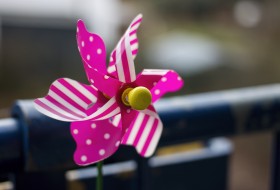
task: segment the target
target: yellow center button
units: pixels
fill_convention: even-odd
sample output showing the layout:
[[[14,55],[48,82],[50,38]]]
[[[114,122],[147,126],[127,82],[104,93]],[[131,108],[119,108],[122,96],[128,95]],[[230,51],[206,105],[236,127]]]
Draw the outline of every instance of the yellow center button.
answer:
[[[146,88],[141,86],[133,89],[131,88],[126,89],[123,93],[122,96],[122,100],[125,105],[130,106],[134,109],[137,110],[143,110],[147,108],[151,103],[152,97],[151,92]]]

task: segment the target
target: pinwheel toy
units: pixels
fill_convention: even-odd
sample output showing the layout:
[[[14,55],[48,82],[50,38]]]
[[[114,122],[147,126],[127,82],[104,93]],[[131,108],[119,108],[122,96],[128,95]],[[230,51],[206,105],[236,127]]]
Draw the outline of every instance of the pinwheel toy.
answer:
[[[139,154],[145,157],[151,156],[154,152],[162,132],[162,123],[153,105],[161,96],[168,92],[175,91],[181,88],[183,84],[181,77],[175,72],[171,70],[162,70],[144,69],[141,73],[136,76],[134,65],[134,60],[138,52],[138,47],[137,30],[142,20],[142,15],[138,15],[132,22],[123,36],[111,54],[109,66],[106,69],[106,52],[103,40],[96,34],[88,32],[82,20],[79,20],[77,24],[77,44],[90,85],[86,85],[71,79],[65,78],[58,79],[51,85],[48,93],[45,97],[36,99],[34,103],[37,110],[46,115],[55,119],[63,121],[71,122],[71,133],[77,145],[74,155],[75,162],[79,165],[86,165],[98,162],[112,155],[118,148],[121,144],[134,146]]]

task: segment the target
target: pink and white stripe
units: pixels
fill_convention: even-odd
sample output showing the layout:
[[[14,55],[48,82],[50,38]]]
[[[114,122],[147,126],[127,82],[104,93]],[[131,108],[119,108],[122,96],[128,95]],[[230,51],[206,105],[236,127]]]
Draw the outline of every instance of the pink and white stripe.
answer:
[[[163,126],[161,121],[154,109],[147,109],[142,112],[139,112],[136,118],[133,122],[124,136],[122,142],[122,144],[134,146],[139,154],[145,157],[149,157],[150,156],[154,153],[162,132]]]
[[[154,75],[163,76],[168,72],[171,70],[167,70],[155,69],[145,69],[140,73],[143,75],[150,75],[148,76]]]
[[[132,58],[131,48],[127,48],[127,44],[129,39],[126,36],[123,41],[122,40],[120,44],[119,43],[116,49],[116,67],[118,78],[121,82],[127,83],[132,82],[136,79],[136,75],[135,71],[134,62]]]
[[[73,80],[67,78],[63,78],[57,80],[51,85],[47,96],[43,98],[36,99],[34,102],[37,109],[41,112],[53,118],[65,121],[72,121],[79,120],[87,116],[85,112],[89,104],[95,103],[97,100],[97,92],[93,86],[85,85]]]
[[[114,76],[118,76],[119,80],[123,82],[130,82],[134,81],[136,77],[135,72],[134,64],[133,60],[134,60],[138,52],[138,47],[137,30],[141,23],[142,19],[142,15],[140,14],[133,20],[123,37],[121,39],[116,47],[111,54],[109,68],[108,66],[107,72],[111,74],[110,75]]]
[[[141,14],[137,16],[132,22],[130,26],[129,32],[129,36],[130,46],[133,58],[133,60],[136,56],[138,52],[138,45],[137,30],[139,27],[142,21],[142,16]]]

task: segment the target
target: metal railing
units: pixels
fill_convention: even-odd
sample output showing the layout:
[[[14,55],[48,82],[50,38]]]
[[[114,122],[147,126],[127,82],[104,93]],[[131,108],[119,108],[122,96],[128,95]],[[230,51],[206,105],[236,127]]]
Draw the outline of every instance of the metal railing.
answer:
[[[163,122],[164,126],[163,134],[159,143],[159,147],[183,143],[198,140],[206,140],[213,137],[238,135],[244,133],[249,133],[264,130],[271,130],[275,135],[275,143],[272,172],[273,174],[272,189],[280,189],[280,182],[278,181],[280,168],[280,137],[279,133],[280,121],[280,84],[265,86],[207,93],[162,99],[155,106]],[[36,172],[53,171],[62,171],[77,168],[72,159],[72,155],[75,148],[75,144],[69,132],[69,123],[57,121],[47,117],[36,111],[33,106],[32,100],[18,100],[12,109],[11,114],[11,118],[4,119],[0,119],[0,173]],[[139,184],[139,189],[148,189],[145,185],[147,170],[148,160],[139,158],[133,149],[129,147],[121,147],[115,155],[106,160],[106,163],[112,163],[136,160],[138,167],[138,177],[141,178]]]

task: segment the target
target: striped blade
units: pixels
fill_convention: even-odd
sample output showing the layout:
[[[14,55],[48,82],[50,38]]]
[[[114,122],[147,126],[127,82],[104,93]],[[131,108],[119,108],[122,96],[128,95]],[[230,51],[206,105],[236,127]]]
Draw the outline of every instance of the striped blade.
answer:
[[[134,60],[138,52],[138,47],[137,30],[141,23],[142,19],[142,15],[140,14],[134,19],[123,36],[120,40],[118,44],[111,54],[109,66],[107,70],[110,75],[113,76],[118,77],[120,81],[125,82],[130,82],[134,81],[136,76],[135,75]]]
[[[101,92],[97,91],[95,87],[91,85],[85,85],[70,79],[63,78],[55,81],[51,86],[49,90],[48,95],[43,98],[36,99],[34,102],[35,104],[35,108],[42,113],[48,116],[58,120],[71,122],[72,121],[97,120],[102,120],[110,118],[120,113],[120,109],[116,101],[115,96],[108,101]]]
[[[107,120],[102,120],[100,121],[93,121],[71,122],[71,133],[76,143],[76,150],[74,154],[74,160],[76,164],[81,165],[87,165],[92,164],[105,159],[113,154],[118,148],[120,144],[122,129],[114,126]]]
[[[61,78],[52,83],[52,84],[46,97],[36,99],[34,102],[36,109],[42,113],[50,117],[58,120],[67,121],[72,121],[81,120],[87,116],[87,112],[89,105],[96,104],[97,101],[102,101],[102,99],[97,99],[99,93],[95,87],[91,85],[85,85],[71,79],[65,78]],[[103,104],[103,102],[97,102],[99,103]]]
[[[122,144],[134,146],[139,154],[142,156],[147,157],[151,156],[154,153],[162,132],[163,126],[161,121],[153,106],[150,106],[149,108],[138,113],[135,119],[124,136],[122,140]]]
[[[83,21],[82,20],[78,20],[77,27],[77,34],[76,34],[78,49],[82,58],[85,67],[86,66],[96,69],[102,73],[106,73],[106,52],[105,45],[102,39],[96,34],[95,34],[88,32]],[[86,70],[87,73],[90,70]]]
[[[183,85],[183,81],[179,75],[179,74],[172,70],[165,70],[149,69],[145,69],[138,75],[136,80],[135,82],[137,86],[144,86],[150,90],[152,94],[152,102],[156,101],[161,97],[168,92],[173,92],[179,90]]]

